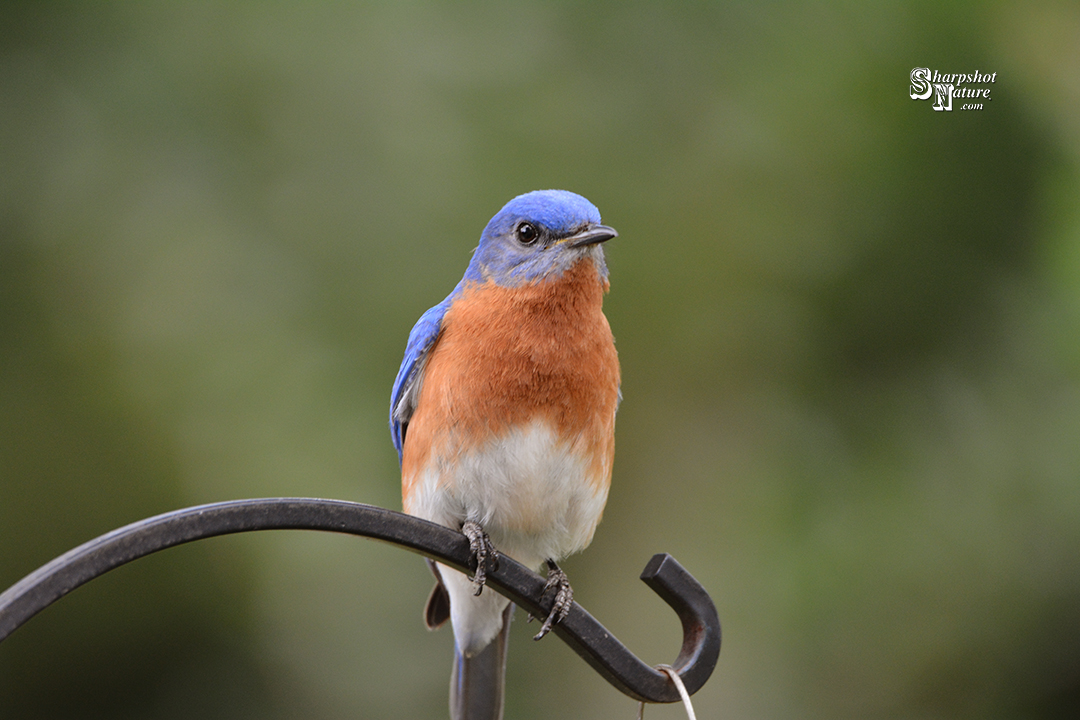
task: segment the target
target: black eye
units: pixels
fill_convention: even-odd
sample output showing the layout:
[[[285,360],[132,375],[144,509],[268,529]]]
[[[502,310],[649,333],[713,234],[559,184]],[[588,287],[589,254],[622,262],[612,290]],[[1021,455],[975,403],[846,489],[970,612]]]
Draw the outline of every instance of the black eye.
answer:
[[[539,234],[535,226],[528,222],[524,222],[519,224],[516,230],[517,239],[523,244],[528,245],[534,243],[538,237]]]

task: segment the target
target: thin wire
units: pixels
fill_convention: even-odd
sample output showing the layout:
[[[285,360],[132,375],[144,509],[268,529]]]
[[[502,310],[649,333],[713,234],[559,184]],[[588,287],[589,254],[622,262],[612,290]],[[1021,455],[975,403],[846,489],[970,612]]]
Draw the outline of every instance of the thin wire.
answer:
[[[669,665],[661,664],[655,668],[669,676],[677,688],[687,713],[689,720],[697,720],[689,695],[682,680],[677,671]],[[639,702],[638,716],[638,720],[643,720],[645,701]]]

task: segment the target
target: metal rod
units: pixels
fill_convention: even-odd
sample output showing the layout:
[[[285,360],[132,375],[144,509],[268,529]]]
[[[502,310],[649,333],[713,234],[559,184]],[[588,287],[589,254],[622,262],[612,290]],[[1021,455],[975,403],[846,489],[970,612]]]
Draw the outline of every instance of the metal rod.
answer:
[[[0,641],[47,606],[83,584],[119,566],[158,551],[195,540],[229,534],[272,529],[294,529],[340,532],[384,541],[467,572],[471,558],[468,540],[460,533],[427,521],[371,505],[335,500],[296,498],[268,498],[232,501],[192,507],[141,520],[108,533],[79,546],[33,572],[0,595]],[[721,629],[715,606],[702,586],[668,554],[656,554],[640,576],[677,614],[682,622],[683,640],[680,653],[672,665],[691,695],[707,681],[715,667],[721,646]],[[567,617],[552,630],[614,687],[632,698],[653,703],[679,702],[680,693],[667,675],[642,662],[576,602]],[[487,584],[537,617],[547,616],[553,599],[543,600],[545,580],[508,557],[500,556],[497,569],[488,571]]]

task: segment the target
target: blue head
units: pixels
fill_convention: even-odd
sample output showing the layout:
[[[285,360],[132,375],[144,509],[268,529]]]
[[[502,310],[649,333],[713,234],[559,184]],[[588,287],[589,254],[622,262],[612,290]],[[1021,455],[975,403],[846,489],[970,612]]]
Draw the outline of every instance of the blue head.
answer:
[[[600,243],[617,236],[615,229],[602,225],[598,209],[582,196],[564,190],[543,190],[520,195],[505,205],[486,226],[465,276],[467,280],[477,281],[492,280],[498,284],[511,286],[557,276],[581,259],[589,257],[595,262],[601,277],[607,278],[607,270]]]

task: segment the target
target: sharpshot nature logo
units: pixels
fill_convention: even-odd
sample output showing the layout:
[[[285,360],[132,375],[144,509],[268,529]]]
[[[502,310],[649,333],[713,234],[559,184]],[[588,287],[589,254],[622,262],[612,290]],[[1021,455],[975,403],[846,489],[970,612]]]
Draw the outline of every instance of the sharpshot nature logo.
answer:
[[[985,102],[992,100],[990,95],[991,89],[987,84],[996,83],[996,72],[989,74],[980,74],[979,70],[969,74],[942,73],[937,70],[932,71],[928,68],[914,68],[910,74],[910,88],[909,95],[912,100],[925,100],[934,95],[933,111],[953,111],[953,98],[971,101],[960,104],[959,110],[982,110]]]

